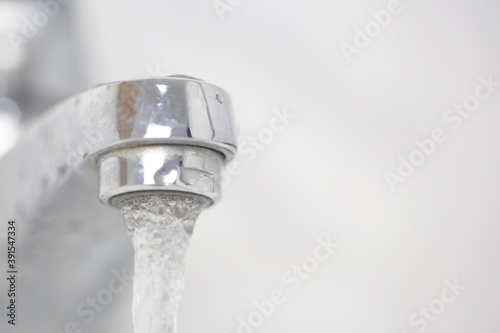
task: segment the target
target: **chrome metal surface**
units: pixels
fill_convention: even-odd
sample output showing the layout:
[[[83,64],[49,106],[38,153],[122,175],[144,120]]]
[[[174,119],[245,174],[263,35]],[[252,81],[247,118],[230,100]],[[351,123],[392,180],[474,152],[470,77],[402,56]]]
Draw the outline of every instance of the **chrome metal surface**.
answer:
[[[191,146],[158,146],[144,146],[133,148],[116,150],[101,157],[99,162],[100,190],[100,200],[107,201],[117,196],[128,193],[160,191],[164,192],[192,194],[205,197],[213,203],[220,199],[220,174],[224,161],[223,155],[210,149]]]
[[[227,94],[218,87],[200,80],[180,78],[161,78],[113,83],[97,87],[60,103],[49,111],[40,119],[29,126],[15,148],[0,161],[0,177],[2,177],[2,190],[11,200],[0,202],[0,211],[8,216],[20,216],[25,206],[29,207],[48,191],[59,186],[69,174],[87,162],[94,163],[102,156],[115,150],[149,145],[186,145],[207,148],[224,155],[226,160],[231,158],[236,150],[236,142],[230,103]],[[18,177],[7,176],[14,170],[18,171]]]
[[[98,127],[102,132],[101,143],[90,153],[96,153],[98,149],[111,149],[140,144],[186,144],[209,148],[219,151],[224,154],[226,158],[231,158],[236,150],[236,143],[230,102],[225,91],[218,87],[203,81],[187,77],[174,76],[166,78],[114,83],[99,87],[93,90],[91,94],[84,94],[76,98],[76,102],[91,106],[98,102],[94,107],[98,123]]]
[[[183,77],[166,78],[121,82],[99,86],[60,103],[26,127],[16,146],[0,160],[0,221],[17,220],[19,242],[18,255],[22,260],[22,273],[19,277],[20,295],[19,313],[29,313],[32,320],[21,320],[20,331],[57,332],[65,330],[63,318],[70,322],[75,321],[75,311],[89,295],[94,295],[125,269],[129,275],[132,270],[132,251],[121,215],[113,208],[98,201],[98,194],[104,202],[118,195],[132,194],[138,191],[162,191],[184,195],[200,195],[214,203],[220,196],[220,171],[224,163],[233,156],[237,148],[229,99],[223,90],[204,81]],[[97,329],[99,322],[88,322],[77,312],[78,323],[87,331]],[[0,280],[0,289],[5,290],[6,279]]]

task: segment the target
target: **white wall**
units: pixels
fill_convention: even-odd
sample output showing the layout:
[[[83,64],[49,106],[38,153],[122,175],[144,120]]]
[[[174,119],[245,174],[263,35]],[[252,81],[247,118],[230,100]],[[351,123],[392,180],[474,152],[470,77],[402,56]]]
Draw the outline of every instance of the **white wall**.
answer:
[[[500,305],[499,182],[500,86],[455,130],[442,118],[447,110],[475,93],[480,76],[500,82],[499,3],[492,0],[464,1],[400,1],[401,12],[348,63],[340,48],[342,42],[353,43],[356,27],[362,28],[373,19],[370,12],[388,8],[388,1],[243,1],[220,20],[211,1],[73,0],[87,68],[88,85],[152,75],[187,74],[215,83],[230,91],[242,142],[248,142],[250,136],[263,135],[276,110],[287,110],[296,117],[254,158],[248,150],[237,158],[242,169],[225,189],[223,201],[200,216],[189,254],[187,285],[180,316],[180,332],[237,332],[238,316],[245,318],[255,309],[253,302],[264,300],[275,288],[284,291],[286,300],[255,332],[335,332],[414,333],[425,326],[422,317],[414,317],[418,324],[410,325],[408,318],[430,303],[438,309],[443,288],[456,279],[467,288],[424,329],[428,332],[499,332],[498,309]],[[407,158],[417,147],[414,141],[427,139],[440,127],[448,138],[393,192],[383,174],[397,171],[399,154]],[[312,255],[320,239],[329,236],[341,245],[295,292],[281,279],[293,265]],[[112,330],[130,333],[129,320]],[[129,305],[124,303],[117,316],[126,312]]]

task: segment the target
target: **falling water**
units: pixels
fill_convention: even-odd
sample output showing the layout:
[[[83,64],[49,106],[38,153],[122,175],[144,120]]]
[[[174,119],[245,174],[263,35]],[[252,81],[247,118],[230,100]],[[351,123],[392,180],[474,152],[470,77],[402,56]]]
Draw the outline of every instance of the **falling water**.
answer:
[[[206,203],[198,198],[177,196],[159,195],[142,195],[133,197],[119,199],[115,204],[119,207],[125,219],[135,252],[135,273],[134,277],[132,313],[135,333],[175,333],[177,314],[185,282],[184,267],[184,260],[197,216]]]

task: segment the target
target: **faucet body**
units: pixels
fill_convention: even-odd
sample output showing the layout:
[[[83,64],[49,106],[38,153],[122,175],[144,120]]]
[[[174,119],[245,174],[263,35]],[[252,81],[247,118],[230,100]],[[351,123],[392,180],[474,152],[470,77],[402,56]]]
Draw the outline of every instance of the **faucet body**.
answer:
[[[98,311],[89,304],[93,297],[99,300],[98,291],[121,284],[128,291],[131,273],[132,251],[121,215],[112,207],[113,199],[123,195],[133,195],[139,192],[157,192],[184,195],[200,196],[212,203],[220,199],[221,167],[237,151],[230,103],[227,95],[220,87],[189,77],[168,77],[164,78],[113,83],[97,87],[61,102],[27,126],[16,146],[0,160],[0,222],[5,226],[9,220],[15,220],[17,228],[18,312],[23,314],[24,319],[19,321],[21,331],[64,332],[66,325],[76,325],[91,331],[98,328],[106,318],[96,319]],[[113,297],[130,297],[128,293],[117,294]],[[5,291],[5,281],[1,281],[0,288]]]

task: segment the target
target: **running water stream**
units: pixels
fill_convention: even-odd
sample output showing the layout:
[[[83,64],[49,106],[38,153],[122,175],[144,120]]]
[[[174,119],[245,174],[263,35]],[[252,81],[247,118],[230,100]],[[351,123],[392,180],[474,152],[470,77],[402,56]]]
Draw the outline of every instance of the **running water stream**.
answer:
[[[134,277],[132,313],[135,333],[177,333],[177,314],[185,282],[185,267],[184,260],[196,219],[201,211],[206,206],[206,202],[194,197],[159,195],[137,195],[139,196],[118,199],[115,204],[121,211],[132,239],[135,255],[135,272]]]

